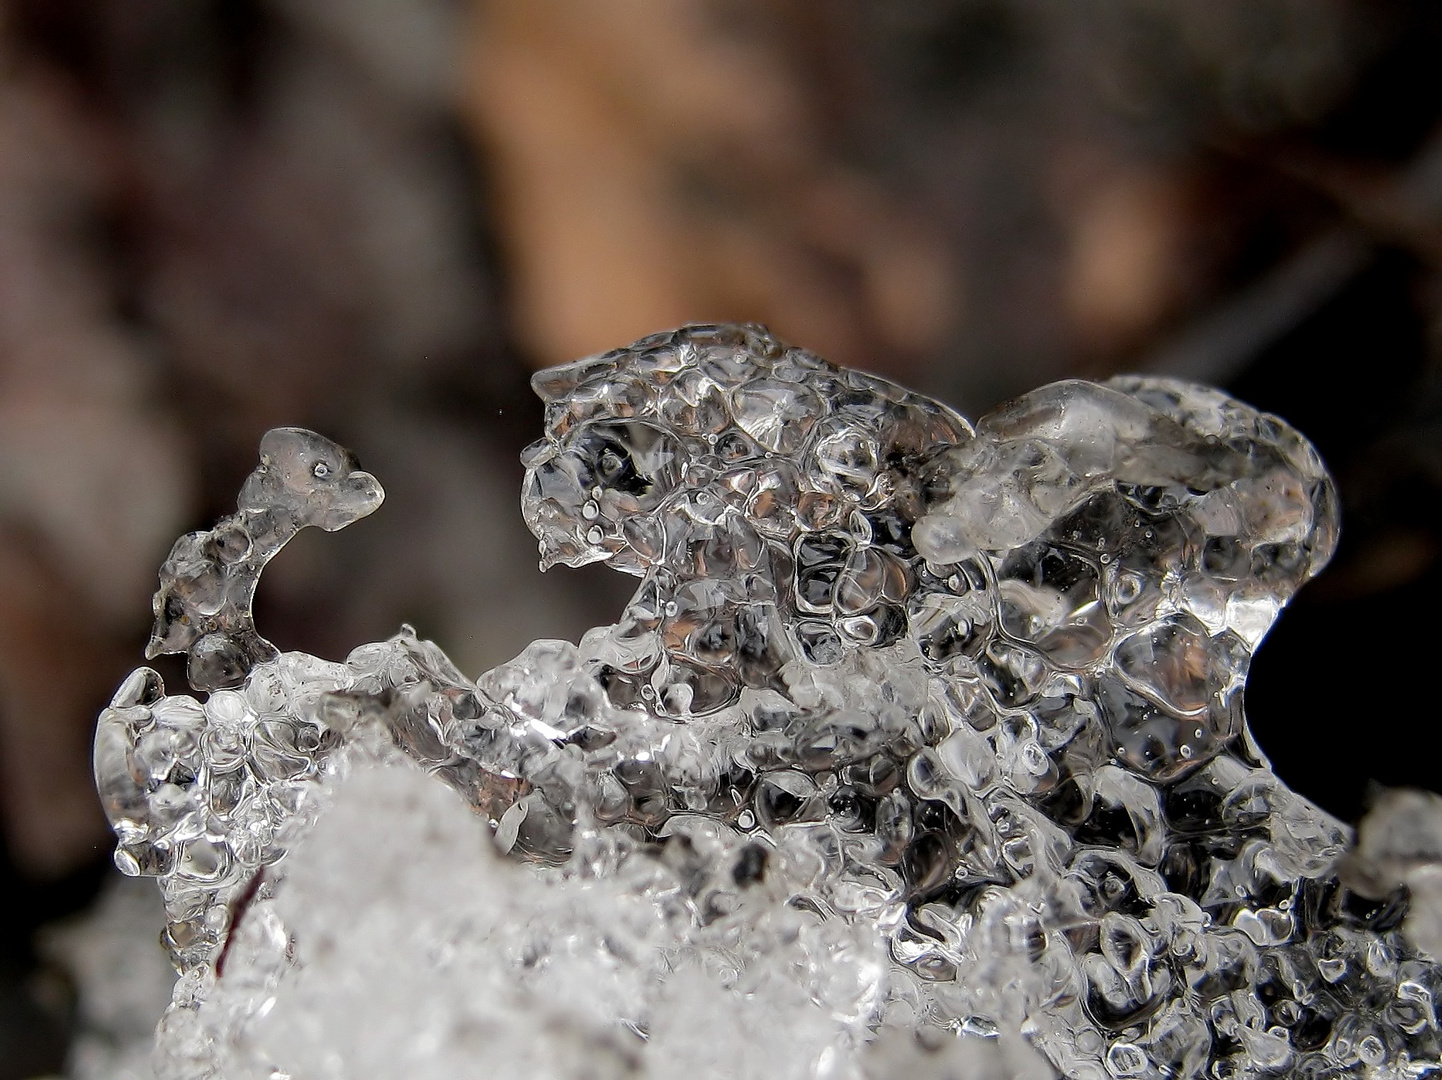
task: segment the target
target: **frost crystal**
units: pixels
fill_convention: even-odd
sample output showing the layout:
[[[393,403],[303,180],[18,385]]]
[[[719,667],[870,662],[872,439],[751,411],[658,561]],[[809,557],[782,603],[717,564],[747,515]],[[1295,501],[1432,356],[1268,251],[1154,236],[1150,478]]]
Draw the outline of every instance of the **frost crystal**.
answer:
[[[377,507],[381,489],[333,444],[298,430],[269,433],[236,517],[179,542],[163,569],[151,652],[188,651],[192,684],[209,697],[167,696],[149,668],[133,673],[99,721],[95,771],[126,872],[159,877],[169,915],[165,939],[182,974],[156,1050],[162,1077],[441,1077],[516,1070],[531,1077],[1110,1077],[1423,1076],[1442,1058],[1435,1007],[1439,915],[1408,920],[1408,885],[1434,889],[1442,813],[1403,805],[1344,861],[1350,832],[1273,776],[1246,728],[1241,697],[1249,657],[1286,600],[1329,559],[1338,527],[1333,486],[1313,449],[1285,423],[1206,388],[1150,377],[1052,384],[969,423],[943,405],[781,343],[758,327],[693,326],[536,376],[546,437],[526,450],[522,508],[546,566],[603,561],[641,580],[620,620],[571,642],[542,640],[474,682],[408,628],[337,663],[274,651],[252,628],[249,607],[259,569],[300,525],[339,528]]]

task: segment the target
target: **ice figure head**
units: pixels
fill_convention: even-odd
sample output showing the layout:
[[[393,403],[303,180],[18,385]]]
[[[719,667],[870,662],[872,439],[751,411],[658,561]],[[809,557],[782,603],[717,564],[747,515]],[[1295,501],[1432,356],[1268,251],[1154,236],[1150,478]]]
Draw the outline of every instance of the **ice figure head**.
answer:
[[[263,561],[301,524],[334,527],[374,508],[380,489],[336,447],[304,432],[272,433],[235,517],[180,541],[163,571],[156,642],[190,652],[193,685],[216,689],[202,706],[141,669],[120,689],[96,730],[95,770],[123,869],[160,878],[168,903],[167,941],[186,976],[161,1036],[165,1079],[313,1071],[321,1062],[402,1061],[413,1075],[452,1075],[474,1060],[509,1061],[536,1077],[712,1075],[825,1077],[1063,1075],[1085,1080],[1420,1076],[1442,1067],[1441,968],[1422,950],[1442,940],[1438,806],[1401,801],[1339,870],[1349,831],[1277,780],[1249,736],[1241,702],[1248,660],[1279,609],[1331,556],[1337,529],[1335,491],[1313,449],[1283,422],[1201,386],[1141,377],[1045,386],[969,424],[943,405],[781,343],[760,327],[690,326],[534,378],[546,406],[545,438],[527,451],[522,508],[547,565],[601,561],[641,579],[621,617],[574,642],[541,641],[473,681],[409,629],[335,663],[274,651],[249,627],[249,598]],[[410,775],[388,801],[345,780],[367,764],[423,769],[462,795],[459,802]],[[515,865],[476,858],[487,833]],[[311,825],[330,806],[335,831]]]
[[[302,428],[277,428],[266,432],[260,443],[260,463],[244,483],[237,503],[240,511],[279,516],[294,530],[311,525],[332,532],[376,511],[385,496],[376,478],[360,469],[354,454],[328,439]]]

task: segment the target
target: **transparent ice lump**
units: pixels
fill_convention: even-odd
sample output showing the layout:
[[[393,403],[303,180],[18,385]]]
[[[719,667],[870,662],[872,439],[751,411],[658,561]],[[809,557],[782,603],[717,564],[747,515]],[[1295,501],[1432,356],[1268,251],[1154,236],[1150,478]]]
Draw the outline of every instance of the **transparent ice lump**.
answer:
[[[158,878],[169,918],[164,940],[181,975],[154,1057],[160,1077],[472,1076],[479,1064],[540,1077],[1247,1077],[1423,1076],[1442,1060],[1436,1009],[1442,915],[1442,814],[1434,797],[1398,795],[1353,846],[1350,830],[1279,782],[1251,738],[1241,706],[1248,661],[1281,607],[1331,556],[1337,537],[1336,492],[1314,449],[1285,422],[1195,384],[1142,376],[1044,386],[970,423],[944,405],[780,342],[759,326],[690,326],[535,376],[546,436],[526,450],[522,511],[546,566],[604,562],[641,580],[621,619],[571,642],[544,639],[474,681],[408,628],[337,663],[277,650],[255,632],[249,608],[260,569],[300,527],[340,528],[377,509],[383,492],[341,447],[297,428],[268,433],[236,515],[179,541],[162,569],[150,653],[186,652],[195,696],[167,694],[154,670],[134,671],[98,722],[94,768],[123,871]]]

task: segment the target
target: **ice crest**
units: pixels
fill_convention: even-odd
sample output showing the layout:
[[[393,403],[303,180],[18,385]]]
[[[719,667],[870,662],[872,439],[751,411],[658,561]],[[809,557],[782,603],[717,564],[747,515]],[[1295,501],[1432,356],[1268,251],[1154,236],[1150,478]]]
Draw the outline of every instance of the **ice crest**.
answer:
[[[539,1077],[940,1075],[1193,1078],[1419,1076],[1439,1067],[1437,811],[1404,803],[1349,856],[1350,831],[1280,783],[1251,739],[1241,704],[1248,661],[1279,610],[1329,559],[1338,534],[1334,486],[1310,444],[1283,422],[1207,388],[1143,376],[1044,386],[971,424],[941,404],[782,343],[758,326],[691,326],[535,376],[545,436],[526,450],[522,510],[546,566],[603,562],[640,580],[619,620],[571,642],[541,641],[474,681],[408,628],[337,663],[272,650],[250,625],[249,601],[262,565],[304,523],[334,529],[376,508],[381,489],[338,448],[304,432],[271,433],[235,517],[179,543],[163,571],[154,649],[190,651],[192,685],[209,697],[169,696],[148,668],[128,678],[98,724],[95,771],[124,871],[158,877],[167,903],[166,941],[183,975],[157,1044],[161,1076],[460,1075],[480,1056]]]

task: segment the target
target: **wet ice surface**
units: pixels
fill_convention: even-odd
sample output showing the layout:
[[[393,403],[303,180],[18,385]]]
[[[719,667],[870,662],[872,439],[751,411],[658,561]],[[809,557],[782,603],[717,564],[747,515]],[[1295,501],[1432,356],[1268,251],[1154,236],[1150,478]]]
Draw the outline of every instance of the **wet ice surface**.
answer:
[[[282,483],[247,487],[237,517],[178,546],[163,572],[152,651],[190,651],[192,680],[209,697],[167,696],[153,672],[139,668],[100,719],[95,768],[124,871],[158,877],[167,905],[166,941],[182,974],[156,1048],[161,1077],[463,1076],[481,1060],[533,1076],[1105,1077],[1420,1076],[1442,1057],[1434,1002],[1440,971],[1425,953],[1442,919],[1425,917],[1442,838],[1436,806],[1400,807],[1339,867],[1350,831],[1277,781],[1247,732],[1241,697],[1249,657],[1285,601],[1329,559],[1338,528],[1333,486],[1311,446],[1285,423],[1203,387],[1143,377],[1046,386],[970,424],[943,405],[778,342],[757,327],[690,327],[536,376],[546,436],[527,450],[522,509],[546,565],[604,562],[641,580],[621,619],[572,643],[542,640],[474,682],[408,628],[337,663],[257,647],[248,605],[268,542],[232,577],[223,557],[190,558],[247,516],[336,528],[376,508],[380,488],[334,445],[302,432],[266,436],[262,467]],[[303,463],[326,447],[326,476]]]

